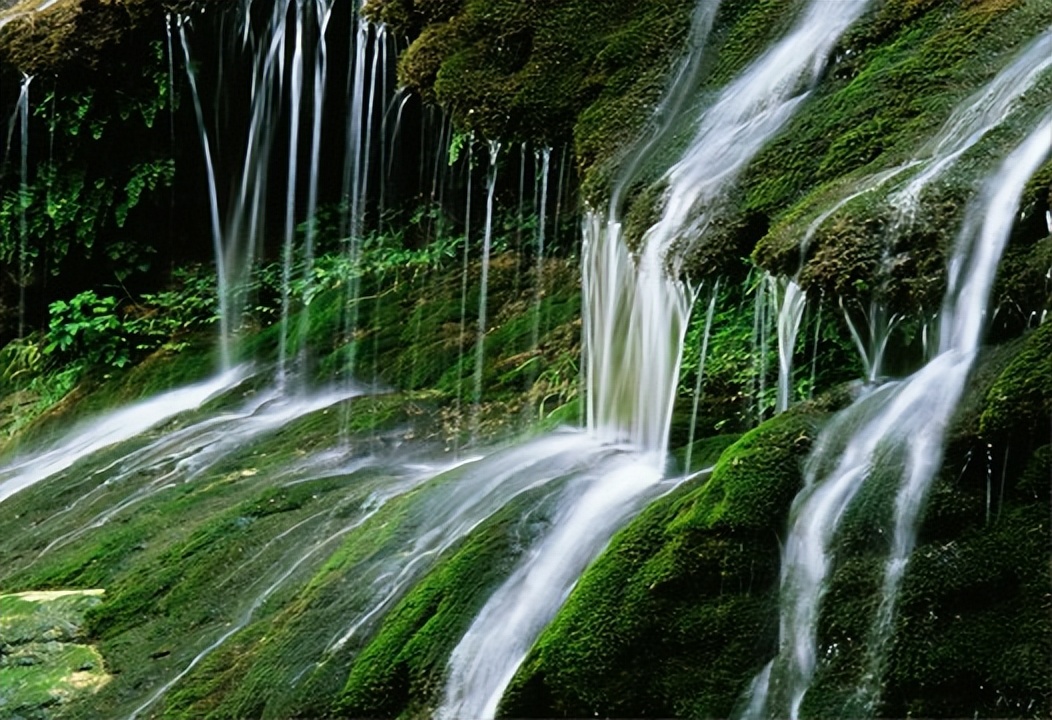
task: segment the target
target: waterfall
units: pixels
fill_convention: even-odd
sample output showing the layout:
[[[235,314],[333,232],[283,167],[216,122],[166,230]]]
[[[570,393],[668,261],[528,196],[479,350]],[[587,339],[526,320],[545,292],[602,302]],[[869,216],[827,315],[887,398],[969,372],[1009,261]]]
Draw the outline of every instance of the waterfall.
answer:
[[[366,106],[366,87],[375,87],[374,74],[366,75],[370,34],[374,36],[373,53],[384,51],[386,44],[386,33],[383,26],[379,26],[371,33],[372,26],[356,14],[352,26],[352,40],[354,51],[351,71],[348,76],[347,99],[348,116],[347,120],[343,174],[340,237],[346,238],[348,257],[351,270],[345,301],[344,334],[351,338],[358,326],[361,252],[365,226],[364,211],[369,189],[369,160],[372,149],[370,143],[372,135],[374,94],[369,92],[369,104]],[[350,342],[346,365],[348,377],[354,377],[357,370],[358,342]]]
[[[584,359],[588,390],[586,403],[589,434],[606,444],[628,441],[635,452],[626,469],[603,473],[594,492],[585,492],[586,503],[560,505],[562,513],[557,528],[530,551],[511,576],[492,594],[452,654],[444,699],[438,717],[493,717],[505,688],[540,632],[559,607],[588,561],[604,546],[622,518],[658,489],[664,469],[673,402],[677,393],[682,350],[695,292],[677,278],[679,261],[667,254],[685,228],[686,215],[717,199],[771,135],[783,125],[799,102],[798,84],[814,78],[838,35],[866,8],[865,0],[837,3],[833,12],[822,1],[814,0],[793,31],[743,75],[749,82],[735,82],[702,116],[699,129],[684,156],[662,179],[668,186],[661,220],[645,234],[642,255],[634,257],[624,240],[616,201],[605,216],[590,210],[583,220],[582,270]],[[710,27],[714,4],[700,3],[694,22],[694,52],[700,52]],[[697,66],[690,52],[676,83],[693,83]],[[698,179],[715,166],[725,170],[698,192]],[[673,123],[665,118],[654,131],[659,135]],[[714,147],[733,149],[729,158]],[[614,188],[625,188],[628,180],[622,179]],[[558,190],[556,213],[563,193]],[[671,259],[672,273],[665,266]]]
[[[303,296],[304,305],[309,307],[313,292],[315,249],[317,231],[318,181],[322,140],[322,123],[326,91],[328,67],[328,56],[326,34],[332,11],[332,2],[324,3],[319,0],[316,6],[319,26],[314,71],[310,164],[311,171],[308,177],[308,194],[306,214],[307,221],[306,236],[304,241]],[[299,365],[304,368],[306,361],[306,339],[309,326],[309,315],[305,311],[301,316],[298,332],[300,340],[300,350]]]
[[[234,321],[230,307],[229,277],[226,267],[226,256],[222,234],[215,169],[209,136],[206,127],[188,42],[185,30],[186,20],[180,16],[177,22],[185,59],[187,72],[206,164],[207,181],[213,249],[216,264],[217,292],[219,307],[221,367],[225,370],[231,366],[231,337]]]
[[[703,111],[694,136],[683,155],[661,179],[665,187],[661,217],[644,235],[639,260],[632,258],[623,242],[618,208],[612,206],[607,218],[589,212],[584,225],[583,270],[588,423],[600,437],[627,439],[662,458],[667,442],[684,335],[694,295],[678,278],[686,247],[704,235],[712,210],[752,158],[785,125],[807,95],[806,87],[816,79],[837,39],[868,5],[867,0],[832,3],[810,1],[789,33],[756,60]]]
[[[899,585],[915,541],[920,512],[929,486],[940,465],[946,430],[966,385],[980,345],[988,301],[999,260],[1011,230],[1024,185],[1052,150],[1052,121],[1045,120],[988,176],[977,199],[971,204],[949,263],[949,280],[941,318],[939,355],[907,380],[886,384],[839,414],[822,434],[808,463],[805,487],[793,502],[791,527],[782,557],[780,651],[754,683],[745,717],[772,715],[796,718],[817,666],[817,621],[831,563],[830,544],[845,510],[875,467],[886,468],[886,459],[876,466],[876,455],[892,452],[901,464],[901,480],[895,501],[893,537],[885,571],[880,605],[869,644],[868,673],[859,692],[865,706],[872,711],[878,703],[884,650],[894,617]]]
[[[286,385],[288,345],[288,330],[291,299],[291,288],[296,209],[296,181],[298,176],[299,144],[299,130],[302,108],[304,33],[304,0],[295,0],[295,33],[293,43],[290,83],[290,121],[288,163],[281,284],[281,309],[277,380],[278,387],[284,390]]]
[[[902,318],[897,313],[889,316],[884,306],[875,299],[871,301],[868,312],[862,310],[862,315],[866,325],[865,338],[841,298],[840,307],[853,342],[862,361],[865,381],[875,383],[882,374],[884,358],[892,332]]]
[[[252,9],[250,1],[242,5],[245,25],[239,46],[248,54],[251,68],[249,120],[235,165],[240,167],[234,195],[224,209],[218,191],[215,154],[206,121],[186,30],[190,22],[180,17],[178,24],[206,162],[213,241],[217,269],[220,312],[221,353],[224,367],[230,366],[234,343],[246,308],[252,268],[260,254],[268,221],[267,201],[272,155],[284,109],[288,114],[286,176],[282,221],[281,315],[276,382],[282,388],[291,370],[291,347],[304,348],[315,248],[319,166],[322,161],[322,124],[328,74],[327,30],[333,7],[332,0],[282,0],[268,12],[265,31],[257,36],[251,31],[248,18]],[[358,61],[349,82],[353,96],[348,120],[347,173],[354,172],[353,182],[345,177],[345,197],[350,194],[352,222],[344,223],[354,239],[360,237],[360,209],[368,176],[368,148],[373,96],[367,109],[361,101],[361,90],[366,84],[364,70],[369,25],[361,22],[355,49]],[[294,274],[299,259],[302,263],[303,308],[298,328],[291,328]],[[310,127],[308,162],[301,162],[301,126]],[[297,220],[307,220],[303,247],[299,249],[296,234]],[[298,192],[304,182],[307,189],[305,208],[299,209]],[[305,108],[304,97],[310,95],[309,124],[304,123]],[[362,141],[362,114],[370,112],[365,125],[366,140]],[[383,47],[383,32],[377,32],[377,47]],[[375,68],[369,87],[376,87]]]

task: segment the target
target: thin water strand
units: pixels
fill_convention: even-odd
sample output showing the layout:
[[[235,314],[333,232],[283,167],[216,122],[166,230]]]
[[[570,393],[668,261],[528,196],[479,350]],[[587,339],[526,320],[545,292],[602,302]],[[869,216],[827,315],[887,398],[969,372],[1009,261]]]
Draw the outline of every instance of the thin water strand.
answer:
[[[487,177],[487,194],[480,282],[480,288],[474,378],[474,393],[473,428],[477,431],[482,396],[485,343],[485,337],[487,329],[487,316],[488,284],[494,208],[494,199],[497,177],[497,167],[501,145],[495,141],[489,141],[489,169]]]
[[[772,311],[776,319],[779,365],[778,393],[776,403],[776,412],[780,413],[787,410],[791,401],[792,389],[792,369],[796,340],[802,323],[806,305],[807,296],[795,280],[767,275],[771,293]]]
[[[18,253],[19,275],[18,279],[19,293],[18,322],[18,337],[22,339],[25,335],[26,317],[26,288],[29,283],[29,235],[27,217],[27,206],[30,200],[28,179],[29,117],[29,90],[33,77],[29,75],[23,75],[16,111],[19,120],[20,138],[19,235],[19,249]]]
[[[694,389],[692,410],[685,461],[685,474],[690,475],[692,470],[693,448],[696,432],[698,410],[704,381],[704,372],[719,286],[718,279],[712,290],[711,290],[701,344],[699,351],[699,359]]]

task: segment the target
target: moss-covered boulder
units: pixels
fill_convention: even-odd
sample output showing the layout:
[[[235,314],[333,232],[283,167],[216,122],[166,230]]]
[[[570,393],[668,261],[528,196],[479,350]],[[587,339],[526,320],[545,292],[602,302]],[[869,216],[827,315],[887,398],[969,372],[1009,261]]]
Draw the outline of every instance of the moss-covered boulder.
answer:
[[[801,485],[801,464],[814,438],[817,416],[803,407],[773,419],[741,438],[724,452],[708,481],[697,480],[651,506],[615,538],[604,555],[589,569],[551,626],[545,631],[514,680],[501,706],[501,714],[510,717],[592,716],[637,717],[727,716],[751,675],[773,654],[776,642],[779,537],[785,530],[789,504]]]
[[[141,42],[143,28],[163,23],[166,12],[175,15],[186,14],[205,5],[201,0],[58,0],[49,4],[38,0],[23,0],[0,12],[0,65],[30,75],[82,74],[86,72],[112,73],[114,62],[126,55],[133,34],[139,33],[135,43]],[[212,10],[232,6],[232,0],[211,0],[207,3]],[[146,35],[154,34],[147,29]]]
[[[527,3],[510,0],[472,0],[468,2],[428,2],[424,0],[385,0],[369,3],[364,12],[414,39],[399,63],[400,81],[442,106],[462,132],[476,132],[487,138],[555,145],[575,137],[580,167],[588,169],[630,141],[664,88],[666,74],[688,34],[693,1],[673,0],[601,3],[566,0],[550,3]]]
[[[1049,464],[1049,414],[1042,389],[1046,373],[1029,374],[1048,359],[1048,333],[1041,328],[1023,340],[987,351],[980,361],[948,433],[944,462],[930,488],[916,546],[907,563],[888,634],[874,633],[890,543],[889,532],[901,460],[885,459],[858,493],[836,536],[833,568],[818,625],[819,665],[801,710],[803,717],[963,717],[1045,717],[1052,707],[1052,657],[1048,653],[1052,630],[1048,590],[1051,586],[1048,506],[1052,499],[1052,468]]]

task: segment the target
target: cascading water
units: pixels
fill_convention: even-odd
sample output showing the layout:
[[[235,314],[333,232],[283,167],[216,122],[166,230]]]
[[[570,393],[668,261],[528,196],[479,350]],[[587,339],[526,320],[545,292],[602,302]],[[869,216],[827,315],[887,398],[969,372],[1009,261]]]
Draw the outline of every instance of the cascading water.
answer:
[[[306,311],[294,326],[296,263],[309,299],[317,229],[323,122],[329,61],[325,36],[334,2],[290,0],[276,4],[261,37],[245,26],[242,46],[251,50],[253,88],[245,153],[230,202],[220,196],[219,127],[207,128],[184,20],[178,22],[207,166],[211,215],[219,280],[224,366],[229,368],[251,271],[269,224],[283,230],[282,312],[277,381],[241,390],[239,370],[119,411],[42,452],[0,470],[0,502],[55,475],[91,487],[40,524],[38,559],[58,552],[193,479],[216,477],[215,486],[285,487],[328,479],[327,464],[338,455],[339,502],[291,522],[213,586],[234,596],[184,648],[185,655],[152,676],[129,701],[133,717],[148,713],[193,672],[220,673],[205,661],[251,623],[270,623],[267,607],[297,579],[312,581],[300,604],[309,606],[323,580],[312,575],[328,552],[394,502],[400,511],[378,530],[380,550],[358,561],[329,613],[304,643],[308,651],[287,660],[297,673],[282,677],[282,692],[301,689],[327,662],[348,661],[417,582],[513,502],[544,516],[515,554],[452,654],[438,717],[493,717],[507,684],[584,569],[629,517],[684,478],[662,481],[684,342],[697,291],[679,279],[686,247],[704,240],[715,207],[766,142],[786,125],[840,34],[867,6],[865,0],[806,3],[795,27],[704,108],[682,159],[659,181],[666,187],[659,220],[643,237],[638,254],[629,251],[620,217],[622,198],[665,136],[682,134],[684,115],[703,68],[701,59],[718,3],[699,2],[691,47],[653,121],[652,132],[626,157],[607,214],[591,213],[584,219],[584,294],[588,424],[591,433],[557,433],[441,468],[409,466],[405,436],[382,438],[390,457],[379,459],[345,435],[338,450],[297,454],[298,469],[285,468],[248,482],[257,468],[221,464],[231,455],[294,422],[351,398],[352,385],[289,397],[290,381],[305,364]],[[354,375],[362,241],[367,232],[384,226],[371,201],[386,207],[386,178],[375,179],[396,165],[387,140],[398,133],[408,95],[388,102],[388,31],[356,17],[353,22],[341,228],[350,256],[345,315],[349,374]],[[779,370],[777,411],[790,404],[793,354],[806,306],[797,280],[767,277],[757,283],[756,322],[761,384],[766,381],[767,342],[777,328]],[[899,495],[894,543],[872,647],[879,648],[894,616],[896,591],[908,556],[926,474],[938,463],[935,429],[906,452],[911,479]],[[964,385],[977,341],[948,342],[975,310],[965,297],[989,292],[989,283],[970,279],[991,263],[980,254],[950,281],[957,304],[943,315],[945,364],[925,374],[925,382]],[[498,145],[490,143],[474,369],[475,427],[482,391]],[[551,151],[535,153],[536,265],[532,350],[540,344]],[[453,127],[432,112],[421,122],[420,187],[430,178],[430,198],[441,202],[447,177],[443,158]],[[467,341],[472,192],[469,145],[457,401],[460,412],[470,351]],[[856,421],[900,406],[916,413],[921,381],[878,389],[851,411]],[[1003,238],[1015,207],[991,179],[986,223],[970,217],[973,236]],[[1046,152],[1033,138],[1000,172],[997,181],[1017,196],[1023,172]],[[694,393],[696,419],[719,286],[709,292]],[[267,222],[268,172],[288,166],[281,222]],[[564,148],[555,183],[554,231],[567,204],[568,153]],[[229,530],[270,522],[265,512],[243,511],[254,497],[231,509]],[[754,713],[769,711],[765,687],[782,672],[775,662],[755,681]],[[865,701],[873,703],[882,668],[875,654]],[[950,411],[942,403],[923,410],[933,427]],[[109,464],[74,480],[96,452]],[[522,146],[519,183],[520,229],[527,149]],[[820,508],[843,506],[851,499],[839,489]],[[225,397],[220,412],[210,403],[237,386],[242,398]],[[297,247],[296,220],[307,222],[303,247]],[[765,410],[761,385],[755,414],[762,420]],[[273,145],[288,151],[287,159],[270,158]],[[183,411],[204,414],[188,423]]]
[[[1025,96],[1052,67],[1052,30],[1046,30],[1024,48],[982,88],[967,98],[948,118],[918,156],[893,168],[870,175],[859,182],[860,188],[840,200],[810,223],[801,244],[801,261],[805,258],[810,244],[821,225],[844,206],[865,194],[878,190],[903,173],[918,167],[919,171],[901,187],[890,194],[887,199],[895,211],[892,226],[885,234],[884,245],[886,249],[915,219],[925,190],[951,170],[961,157],[1007,119]],[[868,330],[863,332],[845,308],[844,315],[863,364],[866,381],[874,382],[881,372],[885,351],[892,332],[901,318],[895,315],[888,317],[878,298],[874,298],[868,311],[861,311]]]
[[[302,253],[304,286],[310,291],[316,231],[313,221],[318,199],[318,185],[323,111],[328,73],[328,56],[326,34],[333,7],[331,0],[282,0],[269,11],[264,32],[258,35],[249,31],[250,2],[242,8],[246,24],[240,45],[250,54],[251,76],[249,119],[243,149],[234,162],[241,168],[234,196],[223,214],[216,176],[218,162],[210,142],[184,19],[178,22],[206,160],[213,240],[217,267],[222,352],[225,367],[231,362],[233,338],[239,329],[246,304],[253,265],[258,259],[268,218],[267,200],[272,154],[284,106],[288,110],[287,169],[282,221],[281,326],[278,345],[277,384],[283,387],[290,370],[290,347],[302,348],[307,325],[307,302],[303,308],[295,338],[290,327],[294,265],[297,259],[296,221],[303,215],[309,220]],[[348,168],[355,168],[352,203],[361,202],[368,171],[367,159],[361,168],[362,103],[351,106],[348,122]],[[302,168],[300,147],[305,89],[310,76],[310,137],[308,163]],[[366,84],[363,59],[350,77],[354,97],[359,99]],[[307,184],[307,203],[303,214],[297,211],[297,194],[302,182]],[[368,45],[359,34],[356,54],[362,59]],[[359,237],[360,229],[355,221],[351,237]],[[371,114],[365,129],[371,128]],[[363,21],[364,34],[369,28]]]
[[[210,399],[231,388],[243,378],[243,370],[234,368],[207,381],[169,392],[113,412],[101,418],[96,418],[82,428],[69,433],[66,439],[50,450],[18,459],[0,469],[0,502],[72,465],[80,459],[103,448],[126,440],[183,412],[199,407]]]
[[[586,472],[574,477],[575,491],[560,501],[558,512],[551,522],[555,529],[533,549],[510,577],[489,599],[453,652],[445,696],[435,716],[441,720],[495,717],[500,698],[538,636],[569,594],[584,569],[599,553],[619,526],[661,491],[660,475],[650,464],[629,457],[615,464],[607,462],[599,467],[595,477]]]
[[[841,309],[852,339],[862,361],[865,381],[873,384],[881,376],[888,344],[894,329],[902,318],[897,314],[892,314],[889,318],[887,310],[875,300],[870,303],[869,311],[862,313],[865,324],[865,330],[860,330],[847,308],[841,301]]]
[[[230,280],[226,265],[227,259],[222,236],[219,205],[211,143],[206,129],[203,112],[185,30],[186,19],[178,18],[180,38],[186,62],[187,73],[194,104],[206,164],[210,215],[213,249],[216,264],[217,290],[219,305],[220,339],[220,361],[223,368],[229,368],[231,364],[231,337],[235,321],[231,307]]]
[[[1007,119],[1020,100],[1052,67],[1052,28],[1033,40],[1003,69],[984,87],[970,97],[954,111],[928,145],[929,151],[922,170],[901,189],[892,194],[889,200],[896,209],[901,223],[911,222],[917,212],[923,190],[946,173],[966,152]]]
[[[584,219],[583,280],[585,364],[588,388],[587,419],[590,433],[605,443],[628,441],[639,454],[627,476],[644,479],[631,485],[631,491],[609,483],[620,474],[606,476],[599,496],[614,504],[605,512],[619,517],[652,493],[663,473],[673,401],[677,392],[680,359],[694,292],[665,269],[666,255],[682,232],[689,213],[718,198],[768,138],[786,121],[798,101],[790,98],[799,83],[817,72],[824,56],[838,36],[865,7],[865,1],[839,3],[833,13],[813,2],[796,29],[744,74],[763,86],[733,84],[704,114],[696,136],[683,157],[663,179],[668,184],[663,217],[644,237],[644,250],[637,264],[624,242],[616,202],[605,219],[591,211]],[[569,512],[559,529],[544,540],[491,597],[453,653],[445,698],[438,716],[492,717],[504,690],[535,639],[565,598],[578,573],[608,540],[617,523],[596,527],[588,508]],[[701,3],[694,19],[695,52],[700,52],[710,27],[714,4]],[[711,167],[729,169],[699,190],[700,177]],[[706,156],[712,146],[729,149],[732,156]],[[566,553],[570,539],[589,553]],[[690,71],[677,74],[677,83],[693,83]],[[696,67],[692,52],[684,63],[684,68]],[[673,127],[670,119],[661,124],[666,129]],[[748,93],[745,101],[734,93]]]
[[[873,473],[878,452],[884,459],[879,467],[886,467],[889,452],[901,466],[901,483],[895,500],[893,537],[885,570],[881,600],[869,643],[868,672],[859,691],[861,705],[871,713],[879,701],[884,651],[893,620],[899,585],[916,539],[916,530],[927,489],[941,462],[945,432],[965,387],[979,349],[990,291],[1025,183],[1052,150],[1052,122],[1044,120],[986,181],[977,200],[972,203],[949,264],[948,284],[941,322],[939,355],[908,379],[885,385],[841,413],[823,433],[808,464],[805,487],[793,502],[791,532],[785,543],[782,562],[780,653],[753,682],[745,718],[782,715],[796,719],[817,667],[817,626],[821,602],[831,564],[830,545],[842,516],[864,481]],[[837,434],[848,432],[846,440]]]
[[[348,116],[347,121],[341,199],[342,207],[339,237],[346,238],[351,275],[348,280],[345,301],[344,333],[348,338],[352,336],[359,323],[360,272],[362,248],[365,231],[365,206],[369,195],[370,163],[373,149],[372,144],[377,63],[374,58],[387,50],[387,34],[384,26],[373,26],[355,13],[352,28],[352,45],[354,52],[351,71],[348,76],[347,97]],[[350,343],[346,365],[348,377],[354,377],[358,369],[358,343]],[[372,36],[372,72],[368,74],[370,38]]]

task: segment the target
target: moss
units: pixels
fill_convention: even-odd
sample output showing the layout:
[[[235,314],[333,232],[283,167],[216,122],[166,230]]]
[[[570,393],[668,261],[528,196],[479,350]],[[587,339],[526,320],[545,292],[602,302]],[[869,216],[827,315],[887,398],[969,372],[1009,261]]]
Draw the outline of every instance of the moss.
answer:
[[[126,52],[136,33],[149,26],[159,26],[166,13],[185,15],[204,5],[198,0],[60,0],[41,12],[26,7],[41,4],[29,1],[16,4],[2,14],[13,18],[0,29],[0,63],[29,75],[67,75],[95,71],[107,71],[114,60]],[[233,5],[229,0],[208,3],[212,10]]]
[[[1023,348],[996,381],[987,396],[986,406],[982,413],[980,424],[982,435],[992,438],[1001,439],[1011,438],[1015,443],[1025,443],[1025,438],[1032,438],[1040,443],[1052,434],[1050,423],[1052,416],[1052,324],[1044,323],[1029,335]]]
[[[699,439],[690,445],[677,449],[674,453],[674,457],[679,465],[688,472],[714,466],[724,451],[741,437],[740,435],[728,434]],[[686,468],[686,459],[689,451],[691,458],[691,468]]]
[[[1033,717],[1046,715],[1052,701],[1048,644],[1052,634],[1047,595],[1049,583],[1048,504],[1052,500],[1048,446],[1031,451],[1036,439],[1020,428],[1014,433],[980,434],[991,402],[1001,397],[995,391],[1034,351],[1033,336],[984,354],[949,431],[944,464],[930,490],[916,547],[907,565],[889,639],[883,648],[875,648],[871,627],[876,614],[888,549],[887,527],[902,460],[892,455],[878,459],[874,476],[868,480],[845,515],[837,537],[834,567],[818,626],[820,663],[801,711],[804,717],[846,716]],[[884,684],[878,707],[866,708],[855,689],[868,683],[875,656]]]
[[[631,140],[664,86],[664,74],[687,33],[692,4],[683,0],[649,0],[643,3],[618,2],[602,7],[586,2],[527,4],[502,0],[409,2],[403,0],[370,3],[369,15],[393,23],[414,40],[400,60],[399,75],[403,82],[443,107],[462,132],[475,132],[487,138],[555,145],[574,139],[580,168],[592,168]]]
[[[1001,717],[1033,717],[1049,713],[1052,693],[1048,640],[1052,635],[1047,594],[1049,585],[1047,505],[1005,506],[995,521],[963,533],[955,542],[920,547],[914,555],[903,584],[900,615],[890,659],[884,712],[889,715],[959,716],[964,713]]]
[[[500,709],[503,717],[593,716],[727,716],[750,677],[772,653],[776,640],[776,601],[778,570],[778,529],[785,526],[789,504],[801,481],[799,465],[813,437],[815,417],[799,408],[762,425],[725,449],[709,481],[693,481],[652,505],[618,535],[581,580],[561,612],[538,641],[510,687]]]

